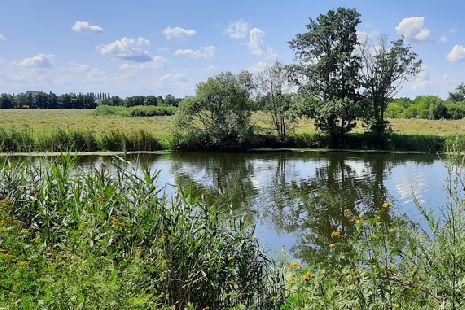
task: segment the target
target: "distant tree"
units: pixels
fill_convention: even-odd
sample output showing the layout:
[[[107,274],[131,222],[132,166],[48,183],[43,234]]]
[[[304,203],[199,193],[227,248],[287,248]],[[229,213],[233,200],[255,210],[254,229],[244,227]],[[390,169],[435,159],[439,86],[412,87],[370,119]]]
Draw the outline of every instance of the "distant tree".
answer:
[[[198,84],[195,96],[189,97],[185,99],[181,102],[180,109],[176,116],[176,124],[174,134],[179,144],[197,143],[204,147],[235,147],[241,144],[250,138],[252,131],[252,127],[250,123],[251,109],[251,103],[250,99],[252,82],[250,74],[246,72],[236,75],[229,72],[225,72],[210,78],[206,81]]]
[[[316,18],[316,20],[311,19],[307,26],[308,32],[297,34],[296,38],[289,42],[291,48],[295,50],[299,63],[293,66],[294,80],[299,87],[299,91],[307,97],[308,111],[315,120],[315,127],[333,137],[340,137],[356,126],[356,119],[359,113],[357,90],[359,86],[359,72],[361,65],[361,58],[354,53],[357,43],[357,35],[356,28],[360,22],[360,14],[354,9],[338,8]]]
[[[169,94],[167,95],[166,95],[164,100],[164,104],[169,105],[174,105],[172,106],[176,105],[176,99],[173,95]]]
[[[10,109],[14,108],[14,100],[13,96],[5,93],[2,93],[0,96],[0,108],[3,109]]]
[[[144,100],[144,105],[151,106],[156,106],[158,103],[157,97],[153,96],[146,96]]]
[[[272,125],[276,131],[280,140],[285,141],[288,133],[292,130],[296,119],[299,115],[299,111],[295,94],[290,93],[293,87],[289,80],[289,72],[287,67],[278,61],[276,61],[274,65],[268,67],[261,72],[257,73],[255,77],[256,97],[260,109],[267,112],[271,115],[271,119]]]
[[[452,101],[457,102],[465,101],[465,83],[460,83],[455,89],[455,91],[449,93],[448,100]]]
[[[410,46],[405,46],[403,38],[388,43],[386,37],[382,36],[376,44],[372,44],[367,40],[360,42],[360,53],[363,65],[362,69],[361,80],[364,91],[364,101],[366,102],[364,114],[365,123],[370,132],[381,136],[386,131],[390,124],[385,120],[385,112],[389,102],[402,86],[402,83],[412,78],[421,71],[421,62],[416,53],[412,51]]]

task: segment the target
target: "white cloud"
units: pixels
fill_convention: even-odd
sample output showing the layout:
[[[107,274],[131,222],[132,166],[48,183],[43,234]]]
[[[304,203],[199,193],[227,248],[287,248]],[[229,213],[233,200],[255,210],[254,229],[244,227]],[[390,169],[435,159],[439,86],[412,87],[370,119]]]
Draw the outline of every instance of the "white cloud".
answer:
[[[213,46],[208,46],[203,48],[194,50],[195,49],[179,49],[175,51],[175,55],[178,56],[187,56],[193,58],[199,59],[200,58],[210,58],[214,56],[216,51],[215,47]]]
[[[6,40],[6,36],[5,35],[0,33],[0,40]]]
[[[166,39],[181,38],[195,35],[196,34],[196,30],[190,29],[186,29],[179,27],[167,27],[161,32],[165,35]]]
[[[167,73],[157,78],[157,81],[160,82],[169,82],[174,83],[183,82],[187,81],[187,78],[185,74],[181,73]]]
[[[228,27],[226,28],[224,32],[230,36],[230,38],[237,39],[245,39],[248,34],[250,27],[250,25],[246,22],[242,20],[237,20],[239,21],[230,22]]]
[[[428,39],[430,34],[430,30],[424,26],[425,21],[425,17],[406,17],[395,27],[396,31],[400,34],[404,36],[407,40],[412,41],[419,42],[424,41]]]
[[[416,90],[423,89],[431,85],[430,76],[430,69],[428,65],[422,64],[420,73],[410,82],[410,88],[415,91]]]
[[[153,60],[146,48],[150,44],[149,40],[142,37],[136,38],[127,38],[125,37],[110,43],[97,46],[97,50],[103,55],[128,61],[141,62],[148,62]]]
[[[159,56],[152,56],[152,61],[139,63],[125,63],[121,65],[120,64],[120,69],[130,71],[138,71],[150,69],[151,70],[156,70],[163,67],[166,62],[168,62],[168,61],[165,57]]]
[[[465,47],[461,45],[456,44],[447,55],[447,59],[451,62],[461,62],[465,60]]]
[[[270,58],[276,58],[277,54],[274,52],[272,48],[268,47],[263,47],[263,38],[265,34],[265,32],[259,28],[255,27],[249,30],[249,40],[248,44],[250,52],[254,55],[258,56],[262,56]]]
[[[362,30],[364,31],[357,31],[357,37],[359,42],[366,42],[375,39],[380,36],[380,32],[376,31],[368,31]]]
[[[103,28],[99,26],[94,25],[90,25],[87,21],[76,21],[71,27],[72,30],[76,32],[86,32],[101,33],[103,32]]]
[[[52,58],[52,55],[39,54],[28,58],[26,58],[19,62],[18,64],[25,67],[44,68],[50,67],[51,65],[50,59]]]
[[[266,62],[261,61],[254,64],[250,66],[246,69],[252,73],[256,73],[264,71],[264,70],[270,66],[270,64]]]
[[[439,42],[444,43],[446,43],[448,41],[448,37],[446,35],[442,35],[439,39]]]

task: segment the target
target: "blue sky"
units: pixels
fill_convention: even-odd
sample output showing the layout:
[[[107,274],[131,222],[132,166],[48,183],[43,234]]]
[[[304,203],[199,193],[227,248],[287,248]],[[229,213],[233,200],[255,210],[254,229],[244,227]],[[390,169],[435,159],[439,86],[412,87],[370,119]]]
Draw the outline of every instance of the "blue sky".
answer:
[[[243,0],[227,1],[185,0],[157,1],[153,0],[121,1],[2,0],[0,14],[0,92],[17,92],[29,90],[53,91],[59,93],[73,91],[102,91],[121,96],[154,94],[159,95],[173,94],[179,96],[189,95],[194,92],[196,83],[222,71],[258,70],[278,57],[284,63],[291,63],[295,56],[286,43],[298,33],[304,31],[308,20],[339,6],[355,8],[361,13],[363,22],[358,29],[370,35],[385,34],[394,40],[403,34],[424,62],[424,70],[417,78],[405,84],[399,95],[411,96],[430,94],[445,97],[458,83],[465,80],[465,25],[462,21],[465,3],[461,1],[443,1],[439,3],[431,1],[297,1]]]

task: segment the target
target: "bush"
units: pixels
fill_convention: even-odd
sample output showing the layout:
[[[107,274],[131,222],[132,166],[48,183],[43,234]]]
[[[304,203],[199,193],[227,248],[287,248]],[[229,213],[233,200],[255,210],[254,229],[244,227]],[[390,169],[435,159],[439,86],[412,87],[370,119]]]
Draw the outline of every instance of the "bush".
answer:
[[[133,117],[145,117],[162,116],[166,116],[175,115],[177,108],[173,106],[162,105],[156,106],[135,106],[129,107],[117,106],[103,105],[99,105],[95,111],[96,115],[103,116],[110,116]]]

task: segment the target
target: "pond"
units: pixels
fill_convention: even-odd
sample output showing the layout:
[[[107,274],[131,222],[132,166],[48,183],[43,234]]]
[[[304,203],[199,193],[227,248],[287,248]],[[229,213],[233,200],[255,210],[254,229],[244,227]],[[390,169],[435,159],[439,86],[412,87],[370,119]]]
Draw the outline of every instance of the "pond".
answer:
[[[223,210],[227,216],[230,211],[236,216],[242,216],[247,223],[256,227],[256,235],[261,245],[276,257],[284,249],[290,257],[304,261],[310,257],[325,257],[329,251],[328,246],[331,242],[331,231],[338,229],[349,234],[354,228],[354,223],[344,215],[348,208],[354,215],[362,212],[368,215],[389,201],[392,205],[385,220],[397,216],[403,216],[418,223],[422,222],[413,197],[426,208],[437,209],[447,198],[444,189],[447,171],[441,159],[434,155],[423,155],[379,153],[321,152],[259,152],[237,153],[189,153],[148,154],[134,155],[127,158],[136,166],[161,171],[158,180],[160,186],[166,186],[166,193],[171,196],[177,187],[184,188],[190,187]],[[110,160],[104,157],[87,157],[82,159],[82,166]]]

